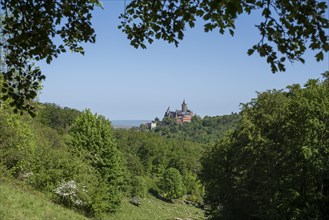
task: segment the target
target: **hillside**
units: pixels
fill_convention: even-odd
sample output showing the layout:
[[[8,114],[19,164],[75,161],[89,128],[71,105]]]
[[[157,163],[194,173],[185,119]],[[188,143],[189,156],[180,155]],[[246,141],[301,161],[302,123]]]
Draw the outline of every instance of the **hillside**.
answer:
[[[19,188],[2,183],[0,185],[0,219],[21,220],[25,219],[34,220],[38,220],[45,219],[50,220],[54,219],[65,220],[85,220],[89,219],[71,210],[48,201],[42,194]],[[105,220],[138,220],[173,219],[177,218],[186,219],[203,219],[204,217],[202,210],[185,204],[173,204],[164,202],[149,195],[147,198],[142,199],[141,206],[139,207],[133,205],[128,202],[128,200],[124,200],[120,208],[116,214],[103,216]]]
[[[58,205],[52,203],[46,199],[39,193],[34,193],[20,189],[14,187],[4,183],[0,183],[0,219],[9,220],[24,220],[22,219],[37,220],[45,219],[49,220],[56,219],[63,220],[67,219],[82,220],[86,220],[87,218],[71,210]]]
[[[157,121],[157,127],[152,131],[159,134],[164,137],[190,141],[201,143],[212,143],[223,137],[227,131],[235,128],[240,118],[239,114],[233,113],[229,115],[215,116],[206,116],[202,118],[194,115],[190,123],[179,123],[174,119],[166,117],[161,121]]]
[[[198,176],[200,165],[199,161],[203,149],[200,144],[191,142],[165,138],[150,132],[142,132],[134,130],[113,130],[110,122],[103,116],[91,113],[90,109],[82,112],[68,108],[63,108],[55,104],[39,104],[38,115],[34,118],[24,115],[14,114],[11,108],[6,103],[0,110],[0,179],[10,179],[1,189],[2,193],[1,197],[2,205],[0,214],[3,219],[74,219],[84,218],[72,216],[68,218],[56,214],[64,212],[58,207],[65,207],[89,217],[99,219],[111,213],[116,213],[115,216],[108,215],[108,219],[147,219],[178,218],[200,219],[203,215],[202,211],[191,206],[170,203],[155,199],[159,197],[166,201],[176,200],[202,206],[203,188]],[[135,197],[139,198],[142,203],[138,209],[127,201]],[[18,183],[16,188],[10,187],[11,180]],[[47,200],[61,205],[54,208]],[[25,191],[26,187],[32,190]],[[150,193],[155,196],[150,198]]]
[[[205,207],[206,219],[312,219],[316,220],[329,219],[329,184],[328,174],[329,142],[329,96],[329,71],[322,80],[309,80],[304,86],[292,85],[285,90],[271,90],[261,93],[254,99],[243,105],[240,113],[227,116],[205,117],[194,117],[190,123],[179,123],[166,117],[155,130],[129,129],[113,130],[110,120],[87,109],[82,112],[54,105],[40,106],[40,113],[35,119],[26,114],[15,114],[11,106],[5,102],[0,108],[0,181],[7,178],[19,185],[15,188],[3,183],[0,189],[1,195],[0,219],[83,219],[83,217],[46,201],[51,201],[95,219],[168,219],[203,219],[203,211],[183,204],[193,204],[198,207]],[[138,207],[128,202],[133,201]]]
[[[138,207],[129,203],[127,199],[124,201],[118,213],[114,214],[115,215],[110,215],[104,218],[106,220],[166,220],[184,219],[195,220],[199,220],[204,219],[204,214],[202,210],[190,205],[166,203],[152,196],[148,196],[147,198],[143,198],[140,206]]]

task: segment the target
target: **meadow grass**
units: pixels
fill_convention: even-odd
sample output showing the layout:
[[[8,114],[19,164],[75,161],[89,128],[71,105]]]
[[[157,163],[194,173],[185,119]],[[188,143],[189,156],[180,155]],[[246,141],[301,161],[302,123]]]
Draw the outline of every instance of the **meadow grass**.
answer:
[[[182,204],[177,204],[169,203],[159,200],[152,196],[148,196],[147,198],[142,199],[141,205],[138,207],[129,203],[126,199],[121,206],[120,210],[115,214],[106,216],[104,220],[175,220],[175,218],[188,219],[199,220],[204,219],[204,214],[202,210],[190,205]]]
[[[12,186],[8,183],[0,183],[0,220],[85,220],[89,219],[80,214],[49,201],[43,194],[16,186]],[[103,215],[104,220],[175,220],[176,218],[187,219],[200,220],[204,219],[204,214],[202,210],[189,205],[168,203],[149,195],[147,198],[142,199],[140,207],[138,207],[129,203],[128,199],[125,199],[117,213],[113,214]]]
[[[0,219],[3,220],[68,220],[86,220],[87,218],[73,211],[52,203],[45,198],[42,194],[38,193],[31,192],[27,190],[19,189],[13,186],[6,184],[0,183]]]

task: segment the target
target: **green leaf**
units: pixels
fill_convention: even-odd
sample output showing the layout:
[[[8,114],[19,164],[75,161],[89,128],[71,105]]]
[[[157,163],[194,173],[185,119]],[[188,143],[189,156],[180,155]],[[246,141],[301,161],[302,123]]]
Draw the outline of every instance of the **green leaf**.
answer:
[[[230,29],[229,28],[230,35],[233,36],[234,36],[234,30]]]
[[[249,49],[247,52],[247,53],[249,56],[253,54],[255,50],[256,49]]]
[[[318,62],[324,59],[324,56],[322,51],[320,52],[319,53],[315,55],[316,59],[317,62],[318,60]]]

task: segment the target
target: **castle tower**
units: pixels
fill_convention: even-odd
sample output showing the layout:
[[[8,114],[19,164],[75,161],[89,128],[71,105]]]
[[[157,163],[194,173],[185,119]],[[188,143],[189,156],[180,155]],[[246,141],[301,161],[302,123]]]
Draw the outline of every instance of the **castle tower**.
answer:
[[[170,115],[170,105],[165,113],[164,117],[169,117]]]
[[[182,104],[182,112],[187,112],[188,108],[187,110],[187,105],[185,101],[185,98]]]

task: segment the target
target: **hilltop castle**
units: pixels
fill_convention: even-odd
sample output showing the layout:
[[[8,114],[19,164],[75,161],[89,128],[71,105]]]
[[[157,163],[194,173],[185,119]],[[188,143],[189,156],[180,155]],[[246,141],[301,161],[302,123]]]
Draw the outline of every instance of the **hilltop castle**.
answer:
[[[182,104],[182,110],[170,111],[170,107],[168,107],[167,111],[166,111],[164,116],[165,118],[167,117],[175,119],[179,123],[187,122],[191,122],[193,115],[194,115],[192,111],[187,108],[187,103],[186,105],[185,99]]]

